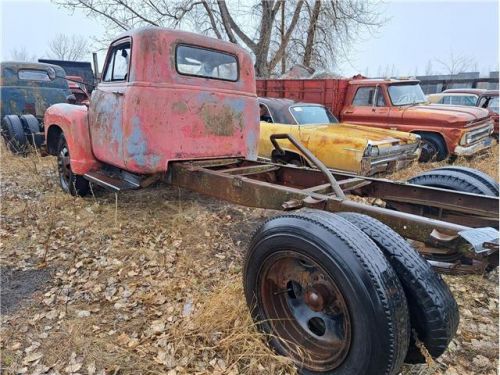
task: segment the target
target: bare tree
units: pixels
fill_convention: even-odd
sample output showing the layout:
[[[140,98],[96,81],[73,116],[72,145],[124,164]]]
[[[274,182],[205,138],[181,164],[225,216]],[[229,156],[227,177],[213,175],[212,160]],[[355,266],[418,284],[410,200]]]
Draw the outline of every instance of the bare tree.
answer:
[[[449,55],[446,59],[434,59],[441,67],[443,69],[443,73],[451,76],[465,71],[470,70],[474,67],[474,61],[472,58],[462,55],[456,55],[452,50]]]
[[[429,76],[433,74],[433,71],[432,62],[433,61],[429,60],[426,65],[424,73],[424,75]]]
[[[107,41],[119,32],[146,25],[178,28],[196,31],[244,46],[254,55],[256,72],[260,76],[268,76],[274,72],[278,72],[286,65],[299,63],[316,68],[323,68],[334,64],[338,54],[346,51],[351,43],[362,31],[366,31],[381,25],[382,21],[376,10],[377,3],[360,0],[325,1],[315,0],[250,0],[246,2],[217,0],[54,0],[57,4],[73,11],[79,9],[105,23],[108,34],[103,38]]]
[[[84,37],[77,35],[73,35],[69,36],[64,34],[57,34],[49,43],[49,50],[47,54],[52,58],[62,60],[66,60],[75,61],[83,59],[89,52],[89,46],[88,42]]]
[[[17,48],[10,51],[10,58],[15,61],[24,62],[36,62],[37,60],[36,56],[28,52],[25,47],[22,47],[18,49]]]

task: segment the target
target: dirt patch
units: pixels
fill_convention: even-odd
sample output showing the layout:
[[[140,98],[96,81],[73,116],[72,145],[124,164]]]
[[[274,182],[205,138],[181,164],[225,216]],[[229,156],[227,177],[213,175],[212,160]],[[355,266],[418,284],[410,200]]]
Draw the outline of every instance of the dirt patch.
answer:
[[[0,314],[6,314],[11,313],[21,306],[22,303],[30,300],[32,294],[45,288],[46,288],[46,283],[50,278],[50,271],[47,269],[38,269],[18,270],[7,267],[0,267]]]

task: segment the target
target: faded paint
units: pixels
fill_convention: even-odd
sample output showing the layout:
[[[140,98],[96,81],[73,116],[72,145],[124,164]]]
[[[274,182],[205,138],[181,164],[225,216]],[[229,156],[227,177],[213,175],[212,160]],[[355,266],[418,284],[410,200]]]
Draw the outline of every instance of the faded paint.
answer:
[[[164,172],[171,161],[227,157],[256,157],[259,127],[255,88],[255,80],[252,60],[248,53],[236,45],[195,34],[158,28],[147,28],[128,32],[116,40],[132,40],[131,61],[128,82],[101,82],[92,95],[88,112],[90,135],[93,154],[97,160],[135,173],[144,174]],[[174,55],[177,43],[188,44],[221,51],[235,55],[238,60],[240,72],[238,81],[234,82],[181,75],[176,71]]]
[[[146,161],[145,157],[147,152],[147,146],[146,141],[141,130],[141,126],[139,117],[135,116],[131,119],[132,127],[132,131],[130,135],[126,141],[127,143],[127,152],[130,157],[135,160],[136,164],[140,166],[146,166]]]

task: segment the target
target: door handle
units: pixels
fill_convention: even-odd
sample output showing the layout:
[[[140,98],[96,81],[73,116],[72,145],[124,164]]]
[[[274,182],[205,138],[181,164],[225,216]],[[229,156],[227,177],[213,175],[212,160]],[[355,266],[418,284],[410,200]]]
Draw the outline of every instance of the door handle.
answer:
[[[112,93],[119,96],[123,96],[124,94],[123,92],[119,91],[112,91]]]
[[[343,112],[346,114],[351,114],[354,112],[351,110]]]

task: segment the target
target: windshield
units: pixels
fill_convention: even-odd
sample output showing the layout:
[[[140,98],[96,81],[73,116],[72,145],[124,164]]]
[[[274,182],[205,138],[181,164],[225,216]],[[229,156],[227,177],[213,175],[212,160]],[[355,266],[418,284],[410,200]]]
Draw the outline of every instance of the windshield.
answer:
[[[425,96],[419,84],[411,84],[403,85],[399,84],[389,86],[388,91],[393,105],[399,106],[422,103],[426,102]]]
[[[488,105],[488,109],[489,109],[497,113],[499,113],[499,98],[498,96],[496,97],[492,97],[489,102]]]
[[[290,111],[292,115],[296,121],[298,125],[309,124],[321,124],[338,123],[338,121],[335,117],[327,108],[320,106],[306,106],[298,105],[290,107]]]

